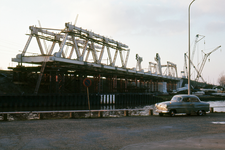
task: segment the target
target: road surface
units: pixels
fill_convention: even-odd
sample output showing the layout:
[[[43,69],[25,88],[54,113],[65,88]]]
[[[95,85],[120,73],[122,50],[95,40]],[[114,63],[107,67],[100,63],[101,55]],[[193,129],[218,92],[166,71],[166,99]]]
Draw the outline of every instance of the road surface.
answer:
[[[13,121],[0,121],[0,150],[17,149],[23,150],[34,149],[70,149],[83,150],[90,149],[97,150],[116,149],[128,150],[162,149],[170,150],[175,149],[224,149],[225,145],[225,113],[212,113],[205,116],[179,116],[171,117],[167,116],[161,117],[155,115],[151,116],[122,117],[118,118],[103,118],[81,119],[59,119],[37,120]]]

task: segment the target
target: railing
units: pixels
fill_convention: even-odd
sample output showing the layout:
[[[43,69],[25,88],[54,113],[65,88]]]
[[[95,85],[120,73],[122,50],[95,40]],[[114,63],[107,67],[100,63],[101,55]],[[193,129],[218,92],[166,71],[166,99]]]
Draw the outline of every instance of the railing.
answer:
[[[18,111],[4,112],[0,112],[0,120],[2,120],[6,121],[10,120],[10,115],[21,115],[25,116],[25,118],[29,120],[28,117],[30,116],[34,117],[31,119],[49,119],[46,117],[44,117],[45,115],[50,114],[60,114],[60,116],[67,116],[64,118],[86,118],[97,117],[101,118],[106,116],[102,114],[107,112],[112,114],[116,112],[118,117],[118,113],[120,117],[122,116],[126,117],[127,116],[131,116],[132,111],[133,112],[137,112],[144,111],[147,116],[154,115],[153,110],[153,108],[143,109],[119,109],[101,110],[64,110],[46,111]],[[210,107],[210,113],[214,113],[214,108],[224,108],[225,106],[217,106],[215,107]],[[105,117],[115,117],[117,115],[108,115],[108,116]],[[97,113],[97,115],[94,115],[94,113]],[[77,115],[80,114],[82,115]],[[85,116],[86,113],[86,117]]]
[[[9,120],[10,120],[9,117],[11,115],[18,115],[18,114],[22,115],[27,114],[25,115],[26,117],[31,116],[36,116],[33,118],[38,119],[44,119],[44,114],[48,114],[59,113],[62,115],[65,114],[63,115],[67,114],[67,117],[65,118],[82,118],[75,114],[80,114],[84,113],[88,114],[88,118],[95,117],[104,117],[103,114],[105,112],[112,112],[110,113],[117,112],[122,112],[124,113],[120,113],[124,116],[130,116],[131,114],[131,112],[146,111],[146,109],[113,109],[111,110],[76,110],[65,110],[47,111],[20,111],[4,112],[0,112],[0,115],[2,115],[2,120],[6,121]],[[148,112],[147,115],[153,115],[153,109],[147,109]],[[93,113],[97,113],[97,116],[94,116]]]

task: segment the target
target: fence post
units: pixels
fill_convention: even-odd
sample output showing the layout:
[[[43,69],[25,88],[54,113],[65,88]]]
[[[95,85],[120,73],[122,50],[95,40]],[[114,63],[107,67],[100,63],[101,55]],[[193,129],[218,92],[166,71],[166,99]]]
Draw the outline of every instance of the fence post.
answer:
[[[38,113],[40,114],[38,115],[40,120],[42,120],[44,118],[42,113]]]
[[[214,108],[212,107],[210,107],[210,113],[213,113],[214,112]]]
[[[98,117],[102,118],[103,116],[103,112],[99,111],[98,113]]]
[[[149,109],[149,115],[153,115],[153,109]]]
[[[124,116],[128,116],[128,110],[124,110]]]
[[[3,115],[4,121],[8,121],[7,116],[7,114],[5,114]]]

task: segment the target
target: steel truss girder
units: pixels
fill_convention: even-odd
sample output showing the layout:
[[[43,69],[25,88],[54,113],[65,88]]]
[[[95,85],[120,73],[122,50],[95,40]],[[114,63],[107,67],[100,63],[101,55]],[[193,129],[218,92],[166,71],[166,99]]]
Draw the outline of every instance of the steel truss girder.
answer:
[[[165,73],[166,72],[164,75],[174,77],[178,78],[177,77],[177,68],[176,64],[175,64],[171,62],[167,61],[167,65],[161,65],[161,67],[166,67]]]
[[[149,62],[149,64],[148,71],[153,74],[157,74],[157,64],[152,62]]]
[[[58,43],[59,45],[59,50],[56,52],[54,54],[55,57],[62,57],[68,59],[72,59],[74,50],[76,54],[76,60],[81,61],[88,61],[89,53],[92,53],[93,63],[100,64],[102,64],[103,56],[105,47],[107,50],[108,57],[110,64],[110,66],[114,67],[116,62],[118,52],[120,53],[120,57],[122,68],[126,68],[128,60],[129,54],[129,50],[127,45],[100,35],[90,31],[77,27],[69,23],[65,23],[66,28],[62,30],[60,30],[62,32],[54,32],[56,31],[60,31],[57,29],[50,29],[31,26],[29,28],[31,32],[29,36],[28,40],[23,50],[22,54],[18,54],[17,58],[26,57],[26,53],[30,43],[32,39],[32,37],[35,37],[37,41],[39,47],[40,53],[39,55],[47,55],[51,56],[52,55],[55,48],[55,44]],[[46,52],[44,51],[40,39],[41,39],[52,42],[52,44],[50,50],[46,50]],[[114,49],[115,51],[113,59],[112,59],[111,55],[111,51]],[[125,61],[122,54],[122,52],[126,52],[126,56]],[[68,47],[71,47],[68,57],[67,54]],[[65,53],[64,48],[66,44],[67,45],[67,49]],[[100,52],[100,53],[98,57],[98,52]],[[84,59],[85,55],[86,53],[86,58]]]

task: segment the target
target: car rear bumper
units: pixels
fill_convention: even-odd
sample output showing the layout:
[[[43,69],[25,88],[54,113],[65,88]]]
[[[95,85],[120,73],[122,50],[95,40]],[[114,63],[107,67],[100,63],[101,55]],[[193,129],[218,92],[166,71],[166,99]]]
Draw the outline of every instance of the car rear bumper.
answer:
[[[157,108],[156,112],[159,113],[169,113],[169,111],[167,110],[158,110]]]

